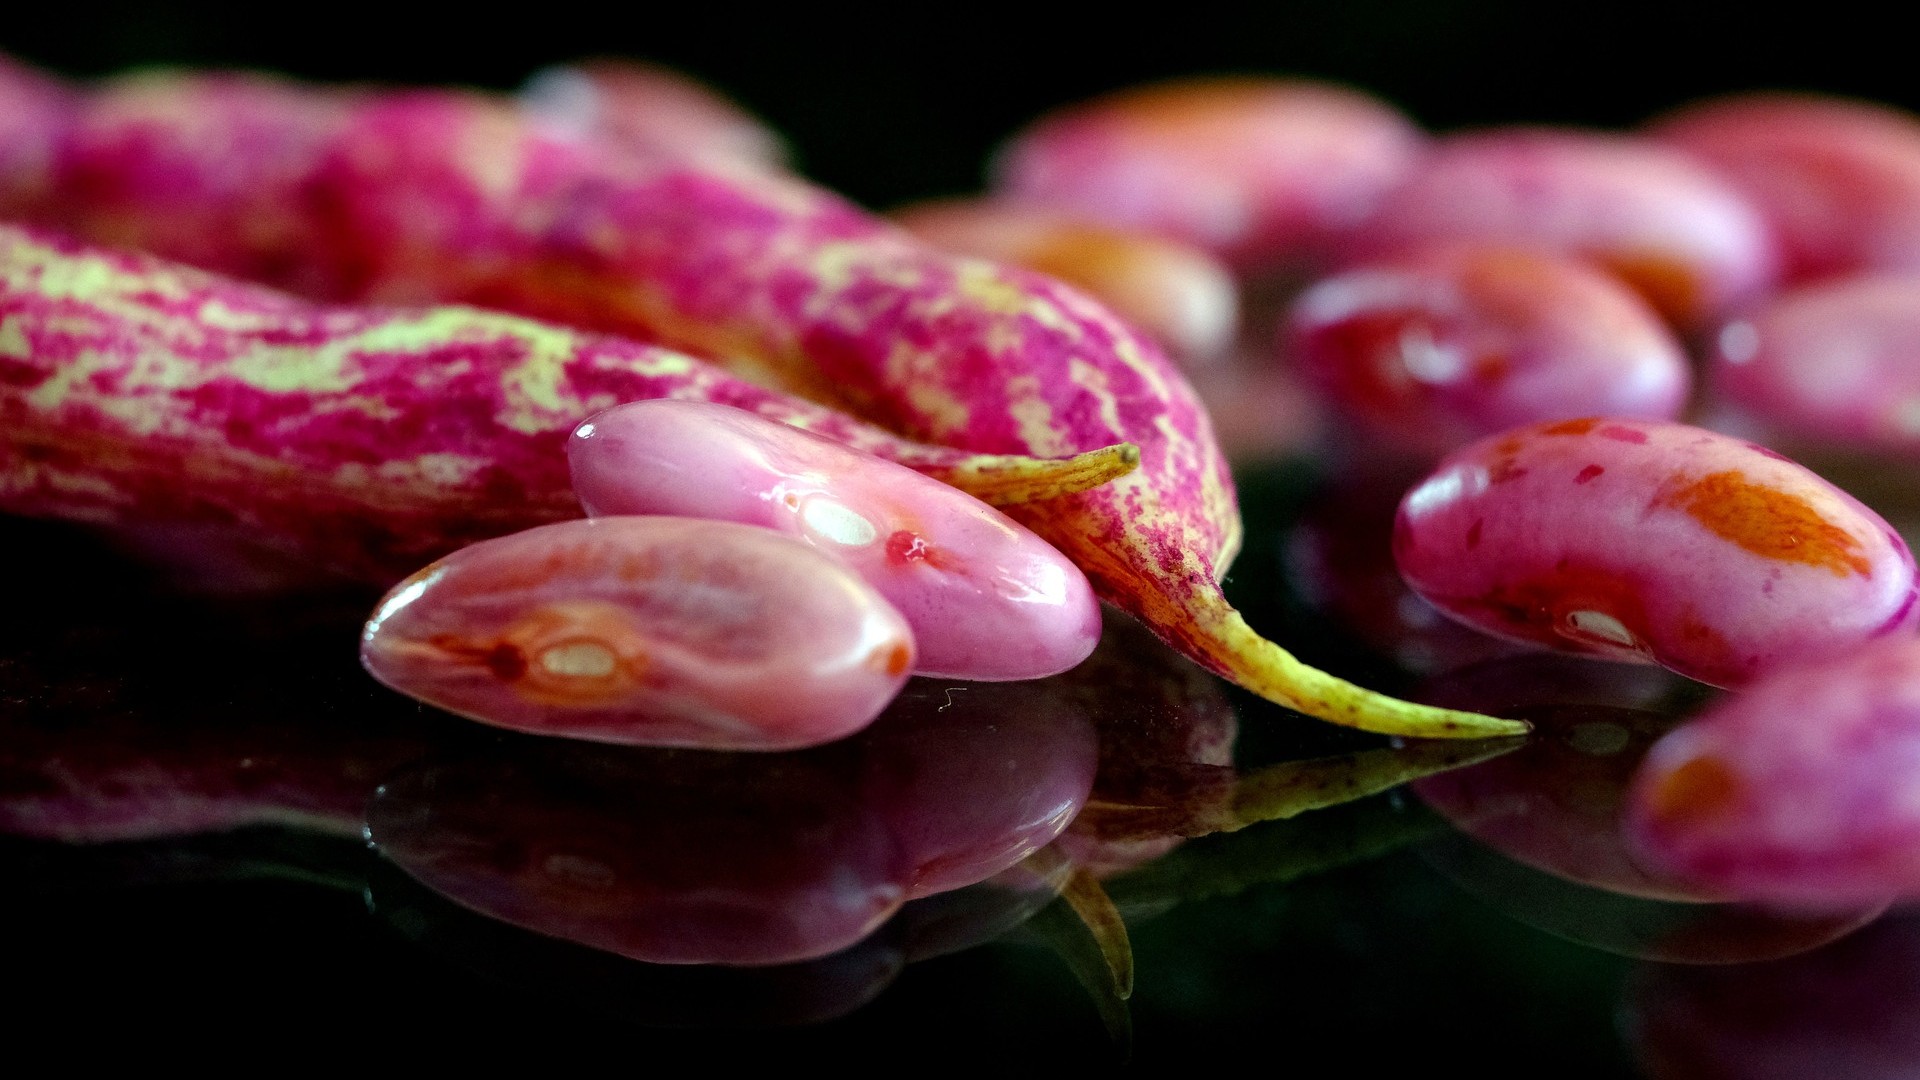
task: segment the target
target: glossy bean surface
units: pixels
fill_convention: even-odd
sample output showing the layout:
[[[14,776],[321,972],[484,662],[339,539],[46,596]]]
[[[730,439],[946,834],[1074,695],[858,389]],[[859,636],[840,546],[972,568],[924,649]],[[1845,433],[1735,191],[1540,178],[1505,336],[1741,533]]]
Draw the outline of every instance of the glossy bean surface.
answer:
[[[1063,209],[1117,225],[1148,229],[1198,245],[1248,270],[1317,254],[1327,241],[1368,214],[1379,197],[1412,169],[1426,140],[1410,120],[1382,101],[1341,86],[1303,81],[1221,78],[1180,81],[1126,90],[1045,116],[1006,146],[997,164],[996,189],[1013,200]]]
[[[1720,395],[1772,429],[1831,447],[1908,455],[1920,453],[1920,273],[1838,279],[1789,291],[1723,326],[1714,337],[1711,380]]]
[[[1721,687],[1739,685],[1787,663],[1848,649],[1911,624],[1915,591],[1915,561],[1902,540],[1873,511],[1803,467],[1756,445],[1684,425],[1590,418],[1535,425],[1477,442],[1449,457],[1404,498],[1395,525],[1395,560],[1411,587],[1439,609],[1488,633],[1612,659],[1656,663]]]
[[[1519,128],[1466,133],[1441,140],[1410,180],[1386,196],[1377,215],[1356,232],[1350,250],[1359,255],[1375,255],[1441,241],[1470,241],[1534,246],[1594,261],[1629,282],[1673,322],[1690,327],[1765,288],[1773,278],[1775,256],[1761,217],[1728,183],[1688,157],[1653,142],[1571,129]]]
[[[736,103],[692,77],[666,67],[622,59],[605,58],[543,69],[532,77],[518,95],[523,108],[556,131],[648,156],[725,166],[774,169],[784,165],[788,154],[781,137]]]
[[[1807,94],[1768,93],[1712,99],[1688,106],[1652,124],[1651,136],[1708,163],[1735,185],[1763,216],[1779,243],[1784,279],[1794,282],[1875,270],[1920,270],[1920,120],[1901,110],[1866,102]]]
[[[717,519],[770,528],[795,537],[859,575],[905,616],[918,642],[917,674],[999,681],[1038,678],[1071,668],[1089,655],[1100,636],[1100,607],[1084,574],[1059,552],[1009,517],[956,489],[879,458],[730,407],[692,402],[637,402],[600,413],[575,431],[567,446],[575,490],[590,514],[654,514]]]
[[[483,722],[524,731],[609,742],[722,749],[784,749],[829,741],[865,727],[898,692],[914,662],[912,635],[897,611],[845,569],[802,544],[762,529],[722,522],[631,517],[563,522],[472,545],[428,567],[392,590],[365,627],[361,659],[377,678],[408,695]]]
[[[994,201],[957,199],[912,205],[892,214],[895,220],[923,240],[951,252],[1021,265],[1078,286],[1157,339],[1177,359],[1189,367],[1220,359],[1232,345],[1238,326],[1238,295],[1230,270],[1212,255],[1194,246],[1137,229],[1100,225],[1073,214]]]
[[[1886,898],[1920,896],[1920,637],[1905,633],[1861,646],[1843,657],[1780,671],[1664,737],[1650,752],[1629,795],[1628,837],[1646,860],[1675,876],[1734,895],[1795,905],[1826,907]]]
[[[1294,302],[1283,327],[1281,350],[1344,414],[1365,427],[1370,437],[1413,453],[1442,454],[1470,440],[1527,423],[1595,414],[1660,419],[1677,417],[1692,381],[1685,354],[1657,314],[1627,287],[1582,263],[1545,254],[1495,247],[1445,247],[1369,262],[1317,283]]]

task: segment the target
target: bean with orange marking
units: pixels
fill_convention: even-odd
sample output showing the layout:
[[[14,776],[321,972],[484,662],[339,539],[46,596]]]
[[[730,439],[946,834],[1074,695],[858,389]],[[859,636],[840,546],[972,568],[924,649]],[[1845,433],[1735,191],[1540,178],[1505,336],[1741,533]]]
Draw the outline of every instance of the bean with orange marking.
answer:
[[[403,693],[482,722],[518,730],[606,742],[744,750],[788,749],[831,741],[866,726],[899,691],[914,660],[912,633],[898,612],[858,578],[803,543],[751,526],[668,517],[612,517],[558,523],[469,546],[424,569],[389,592],[363,631],[362,659],[374,676]]]
[[[1876,514],[1813,473],[1764,448],[1686,425],[1588,418],[1530,426],[1470,445],[1447,459],[1403,500],[1395,529],[1395,560],[1412,588],[1444,612],[1490,634],[1613,659],[1657,663],[1699,680],[1725,686],[1740,685],[1785,664],[1840,652],[1909,625],[1914,619],[1915,563],[1906,546]]]

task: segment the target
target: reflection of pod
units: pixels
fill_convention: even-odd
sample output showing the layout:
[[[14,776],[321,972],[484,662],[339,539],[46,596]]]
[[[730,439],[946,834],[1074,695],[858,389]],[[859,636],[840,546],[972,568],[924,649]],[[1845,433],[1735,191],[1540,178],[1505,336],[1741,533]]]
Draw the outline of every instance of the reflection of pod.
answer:
[[[1909,915],[1895,915],[1816,951],[1777,962],[1729,968],[1644,966],[1629,984],[1625,1028],[1637,1058],[1652,1080],[1800,1080],[1829,1077],[1850,1080],[1910,1080],[1920,1069],[1920,925]]]
[[[666,963],[776,964],[825,955],[864,937],[908,899],[989,879],[1051,840],[1082,803],[1093,772],[1094,740],[1070,701],[1046,698],[1048,683],[946,685],[917,683],[899,706],[857,739],[800,753],[752,756],[513,741],[482,754],[423,765],[387,783],[369,810],[369,833],[376,846],[407,873],[466,907],[530,929],[638,959]]]
[[[860,730],[880,712],[908,677],[916,649],[900,612],[846,568],[799,541],[744,524],[666,517],[609,517],[561,522],[470,545],[417,572],[387,594],[362,632],[361,658],[372,675],[401,692],[476,720],[521,731],[608,742],[715,749],[776,750],[822,743]]]

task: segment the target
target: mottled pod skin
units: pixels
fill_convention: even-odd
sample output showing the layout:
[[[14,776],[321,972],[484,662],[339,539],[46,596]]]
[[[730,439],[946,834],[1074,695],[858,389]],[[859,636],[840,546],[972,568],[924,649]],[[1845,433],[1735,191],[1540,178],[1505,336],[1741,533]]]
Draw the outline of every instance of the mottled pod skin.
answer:
[[[955,253],[1017,264],[1080,287],[1157,340],[1182,366],[1195,367],[1222,359],[1233,343],[1239,327],[1237,287],[1227,266],[1200,248],[1135,229],[1099,225],[1073,214],[988,200],[953,199],[912,205],[891,214],[896,222],[932,245]]]
[[[1442,611],[1489,633],[1611,659],[1654,663],[1720,687],[1741,685],[1783,665],[1849,649],[1912,623],[1916,566],[1904,542],[1872,511],[1800,465],[1750,443],[1684,425],[1590,418],[1535,425],[1477,442],[1447,458],[1403,499],[1394,530],[1395,561],[1412,588]]]
[[[1671,321],[1690,329],[1772,284],[1776,254],[1759,214],[1721,178],[1679,151],[1648,141],[1579,130],[1518,128],[1468,133],[1439,140],[1418,171],[1382,201],[1378,213],[1353,235],[1349,252],[1362,257],[1438,242],[1461,241],[1533,246],[1593,261],[1628,281]]]
[[[726,406],[691,402],[651,401],[627,404],[597,415],[575,431],[567,446],[575,491],[590,514],[653,514],[717,519],[771,528],[801,540],[858,574],[905,616],[919,645],[915,674],[987,681],[1041,678],[1069,669],[1085,659],[1100,639],[1101,607],[1084,575],[1064,556],[1004,514],[957,489],[845,445]]]
[[[1779,671],[1667,735],[1651,750],[1629,794],[1628,835],[1636,850],[1653,865],[1700,886],[1757,900],[1820,908],[1920,895],[1920,638],[1904,633],[1863,645],[1842,657]]]
[[[869,586],[809,546],[765,529],[725,522],[667,517],[611,517],[555,523],[463,548],[406,579],[384,598],[362,633],[361,659],[372,674],[398,691],[486,723],[528,732],[626,744],[748,750],[788,749],[830,741],[865,727],[897,693],[914,664],[914,639],[903,618]]]
[[[313,209],[329,247],[306,254],[343,295],[394,300],[463,300],[625,333],[721,359],[737,374],[845,409],[913,439],[977,453],[1042,455],[1137,443],[1139,469],[1095,491],[1054,498],[1013,515],[1081,565],[1099,592],[1215,671],[1285,705],[1337,722],[1408,735],[1468,736],[1513,731],[1515,725],[1394,702],[1307,667],[1253,631],[1225,600],[1217,581],[1239,547],[1240,524],[1227,468],[1194,392],[1154,345],[1082,294],[1042,275],[936,252],[843,201],[791,179],[648,163],[543,134],[509,106],[465,94],[415,94],[382,98],[358,112],[296,200]],[[941,477],[987,499],[971,475]],[[153,212],[174,212],[173,203],[156,191]],[[201,168],[235,168],[231,158],[208,159]]]
[[[995,191],[1009,200],[1062,210],[1122,227],[1151,230],[1212,251],[1244,270],[1255,271],[1318,255],[1330,239],[1365,217],[1383,193],[1413,169],[1426,140],[1409,120],[1386,103],[1349,88],[1298,80],[1219,78],[1179,81],[1130,89],[1051,113],[1017,136],[1001,151],[995,167]]]
[[[1281,351],[1347,416],[1364,427],[1370,440],[1414,454],[1438,456],[1474,439],[1527,423],[1595,414],[1662,420],[1677,418],[1692,382],[1686,355],[1657,314],[1626,286],[1580,262],[1517,249],[1449,246],[1363,264],[1321,281],[1296,298],[1283,325]]]
[[[623,59],[605,58],[543,69],[531,78],[518,94],[522,106],[542,122],[586,140],[606,143],[640,154],[717,165],[770,169],[785,166],[789,153],[780,137],[750,113],[709,87],[673,69]]]
[[[0,510],[131,528],[234,528],[261,547],[286,553],[317,570],[383,586],[465,543],[580,514],[569,488],[564,450],[568,433],[585,417],[621,402],[666,397],[720,402],[810,430],[944,477],[959,475],[1013,497],[1053,488],[1064,478],[1097,483],[1103,460],[1050,463],[919,446],[811,403],[754,386],[683,354],[465,308],[394,311],[324,307],[138,255],[93,249],[50,235],[0,225]]]
[[[1910,113],[1874,103],[1814,95],[1769,93],[1711,99],[1688,106],[1649,125],[1650,136],[1707,163],[1729,180],[1763,216],[1779,244],[1784,279],[1793,282],[1871,271],[1920,271],[1920,122]]]
[[[1912,456],[1920,453],[1920,273],[1838,279],[1787,291],[1723,326],[1715,337],[1711,357],[1713,386],[1722,396],[1774,430],[1827,447]]]

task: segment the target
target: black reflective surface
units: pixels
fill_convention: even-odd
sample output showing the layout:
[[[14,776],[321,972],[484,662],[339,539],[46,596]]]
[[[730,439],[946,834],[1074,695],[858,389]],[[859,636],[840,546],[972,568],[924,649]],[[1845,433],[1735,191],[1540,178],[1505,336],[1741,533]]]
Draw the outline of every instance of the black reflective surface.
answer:
[[[1295,717],[1199,672],[1129,625],[1115,624],[1093,661],[1067,676],[1028,685],[915,682],[900,704],[859,738],[797,754],[733,755],[609,748],[498,733],[414,706],[361,675],[352,648],[367,596],[214,599],[171,591],[163,578],[71,526],[6,521],[19,607],[0,631],[0,951],[29,995],[9,1011],[22,1033],[109,1029],[167,1041],[189,1028],[300,1041],[359,1029],[457,1066],[513,1050],[566,1057],[627,1047],[719,1065],[936,1061],[966,1066],[1190,1068],[1214,1060],[1360,1054],[1373,1071],[1453,1066],[1492,1076],[1800,1076],[1782,1061],[1808,1049],[1920,1069],[1899,1010],[1912,996],[1911,919],[1865,911],[1808,919],[1698,897],[1635,866],[1610,829],[1635,753],[1713,693],[1658,672],[1533,655],[1471,658],[1442,673],[1400,667],[1373,625],[1327,617],[1302,599],[1293,545],[1300,511],[1321,504],[1326,479],[1300,462],[1245,473],[1251,540],[1230,586],[1253,618],[1334,670],[1431,700],[1526,715],[1539,729],[1531,742],[1402,746]],[[1800,999],[1802,981],[1839,988]],[[1735,1071],[1698,1072],[1701,1054]]]

